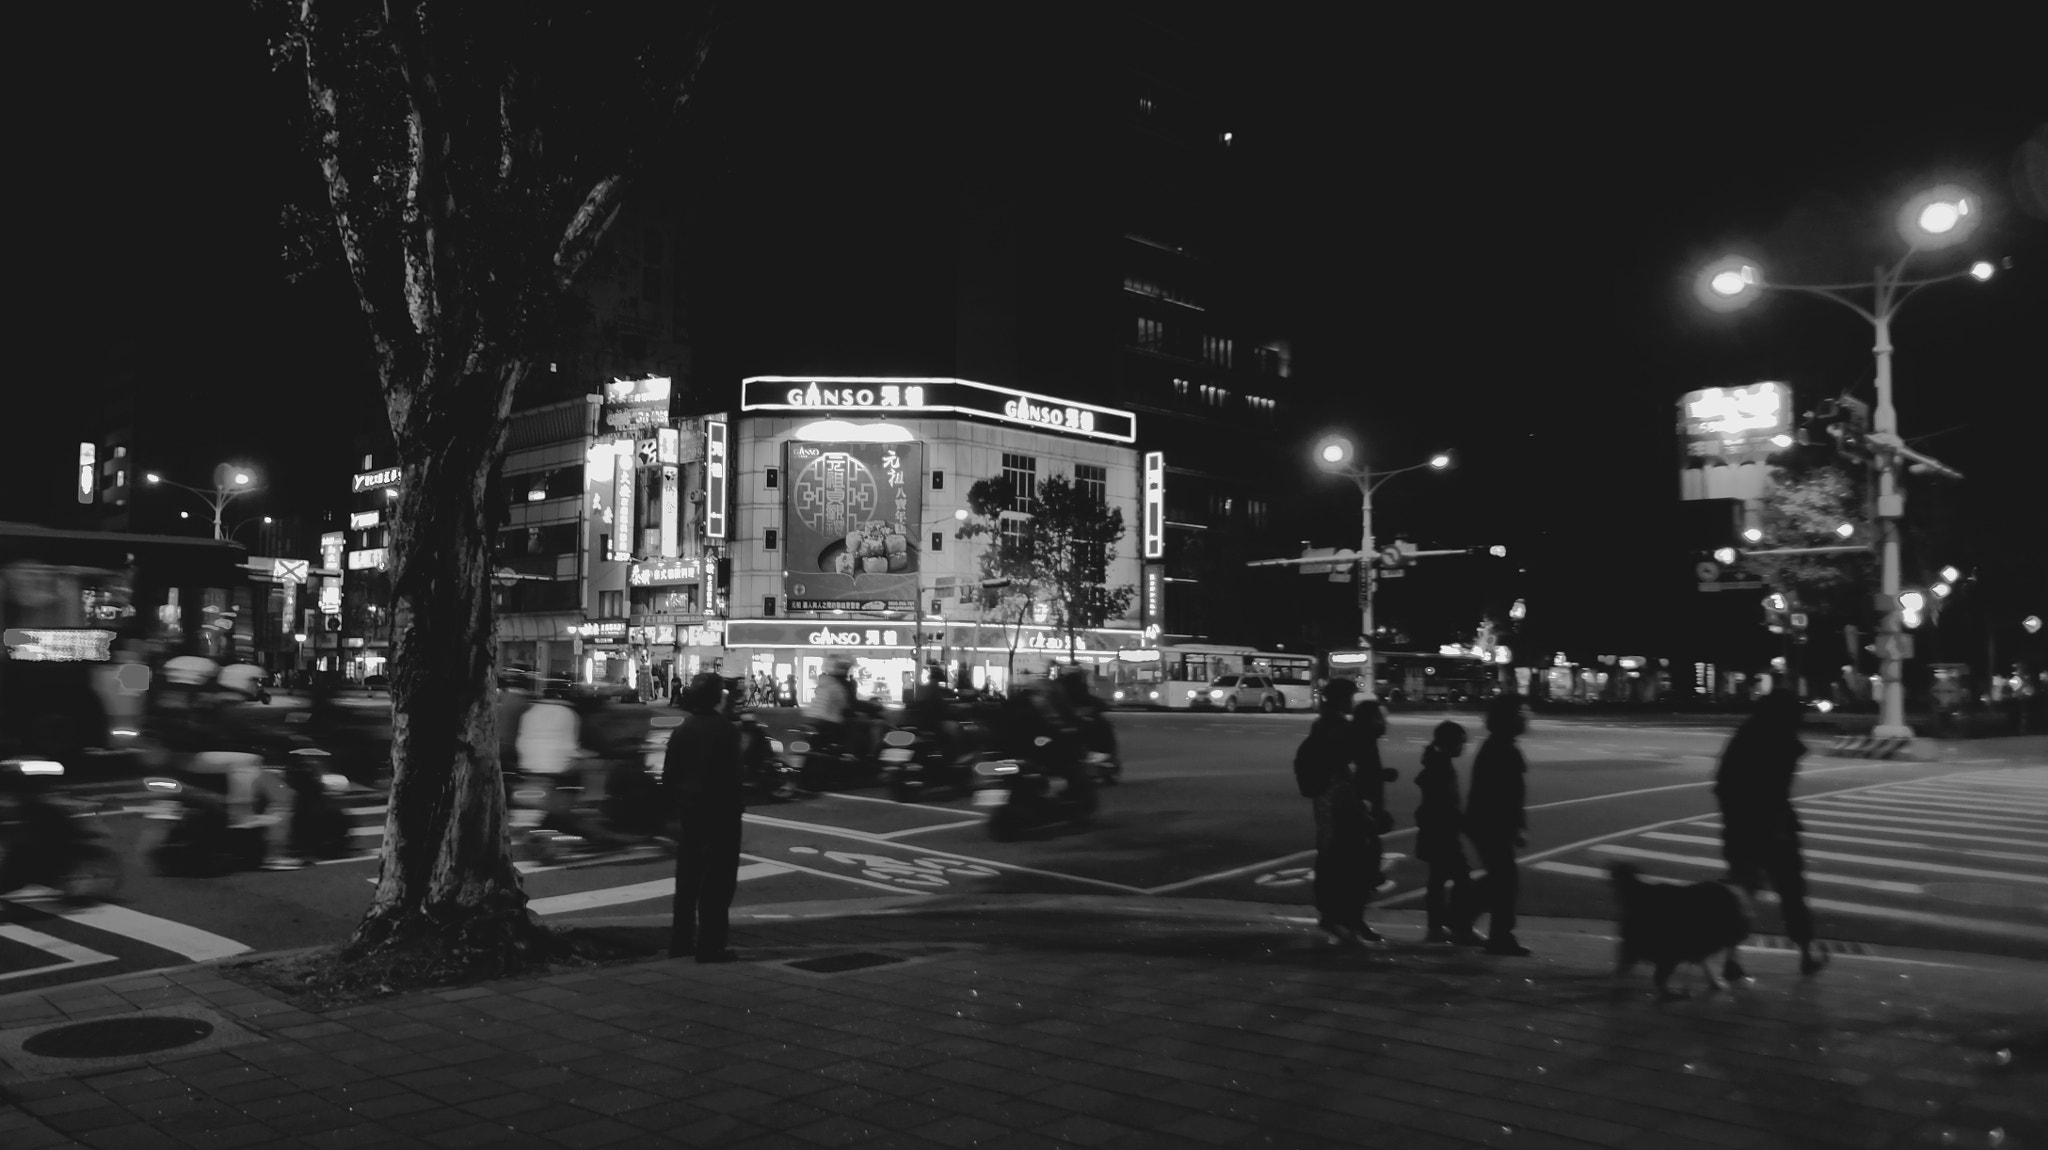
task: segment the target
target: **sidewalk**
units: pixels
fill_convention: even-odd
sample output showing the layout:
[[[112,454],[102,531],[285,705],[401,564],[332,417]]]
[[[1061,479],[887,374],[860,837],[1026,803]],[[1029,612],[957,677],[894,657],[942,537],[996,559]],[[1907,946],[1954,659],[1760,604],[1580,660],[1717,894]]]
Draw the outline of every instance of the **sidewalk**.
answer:
[[[1729,993],[1659,1005],[1644,973],[1616,982],[1607,923],[1534,920],[1519,932],[1538,957],[1512,960],[1419,945],[1415,914],[1375,915],[1394,944],[1365,953],[1318,948],[1304,908],[1199,901],[1018,897],[759,906],[735,919],[741,962],[718,967],[663,959],[423,993],[314,1016],[204,966],[0,998],[0,1144],[9,1147],[437,1146],[1006,1147],[1373,1146],[1428,1147],[2017,1147],[2041,1144],[2048,1077],[2048,967],[1973,956],[1840,957],[1815,979],[1799,978],[1791,952],[1753,949],[1745,958],[1756,980]],[[194,1045],[101,1062],[38,1055],[24,1037],[71,1021],[149,1017],[167,1029],[210,1021],[215,1030]],[[613,919],[606,928],[647,943],[665,939],[665,919]]]

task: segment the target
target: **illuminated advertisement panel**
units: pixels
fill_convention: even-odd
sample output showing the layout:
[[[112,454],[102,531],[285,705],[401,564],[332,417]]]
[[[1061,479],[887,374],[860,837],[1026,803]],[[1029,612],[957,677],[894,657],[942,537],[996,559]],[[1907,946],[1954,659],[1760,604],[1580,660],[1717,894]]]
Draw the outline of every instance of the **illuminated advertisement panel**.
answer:
[[[1162,558],[1164,553],[1163,488],[1164,475],[1163,454],[1159,452],[1149,452],[1144,455],[1143,522],[1142,535],[1144,559]]]
[[[633,548],[635,508],[635,491],[634,478],[636,469],[633,465],[632,446],[627,442],[615,464],[614,489],[614,521],[611,535],[612,551],[608,558],[612,561],[630,561],[633,557]]]
[[[892,377],[813,377],[759,376],[742,380],[742,410],[801,412],[853,412],[882,415],[915,413],[967,415],[1056,433],[1127,444],[1135,441],[1135,415],[1131,412],[956,378]]]
[[[790,610],[912,610],[918,593],[918,533],[921,525],[922,445],[917,443],[829,443],[792,441],[785,444],[784,522],[785,554],[784,593]]]
[[[728,425],[722,420],[706,420],[705,482],[705,499],[704,516],[706,537],[713,539],[724,539],[727,534],[726,516],[728,449]]]
[[[602,409],[605,430],[616,433],[635,433],[667,423],[672,381],[667,377],[648,377],[636,380],[614,380],[604,386]]]
[[[1767,381],[1741,387],[1700,389],[1682,396],[1679,406],[1679,429],[1684,451],[1681,474],[1682,499],[1759,498],[1767,481],[1768,457],[1792,445],[1792,398],[1785,384]]]
[[[674,558],[678,555],[680,485],[679,480],[679,468],[675,466],[661,467],[660,556],[664,558]]]

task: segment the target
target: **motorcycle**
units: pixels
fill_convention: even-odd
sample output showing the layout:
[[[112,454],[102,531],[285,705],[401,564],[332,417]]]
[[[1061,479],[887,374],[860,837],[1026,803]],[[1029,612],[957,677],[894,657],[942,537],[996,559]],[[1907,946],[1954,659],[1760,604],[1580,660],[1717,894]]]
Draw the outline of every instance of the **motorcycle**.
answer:
[[[63,777],[63,764],[52,760],[19,758],[0,762],[0,846],[4,846],[4,858],[0,858],[0,895],[33,884],[53,888],[68,900],[81,902],[103,900],[117,892],[126,874],[120,856],[104,844],[104,833],[94,821],[102,810],[98,805],[43,793],[50,780]]]
[[[794,800],[800,793],[800,771],[784,759],[784,744],[771,736],[752,709],[740,710],[736,717],[740,735],[742,760],[745,770],[745,782],[749,792],[780,802]]]
[[[788,745],[788,752],[797,757],[800,764],[800,782],[804,789],[813,791],[822,790],[834,785],[864,785],[873,781],[881,765],[876,758],[856,752],[841,738],[829,738],[816,726],[807,724],[796,727],[796,736]],[[847,725],[847,734],[851,735],[860,718],[852,718]]]
[[[583,772],[563,778],[528,771],[509,778],[509,817],[516,851],[531,861],[553,863],[653,848],[673,849],[673,842],[661,836],[663,809],[645,763],[648,744],[642,744],[639,761],[609,761],[585,754],[580,760]],[[597,787],[585,784],[590,777],[600,780]]]
[[[949,787],[972,790],[976,781],[975,767],[980,755],[964,732],[957,746],[936,732],[921,727],[900,727],[885,734],[880,755],[882,771],[890,796],[900,802],[915,802],[930,789]]]
[[[991,838],[1006,842],[1033,828],[1064,823],[1084,823],[1094,815],[1099,805],[1093,786],[1075,787],[1071,781],[1051,769],[1047,760],[1054,754],[1052,737],[1040,734],[1032,740],[1032,751],[1023,757],[986,760],[973,767],[977,777],[973,803],[978,808],[990,808],[986,824]]]
[[[144,786],[156,801],[146,818],[170,823],[151,858],[160,874],[178,877],[213,877],[239,870],[299,866],[306,860],[339,858],[353,853],[351,828],[334,800],[351,790],[352,781],[331,767],[332,757],[323,749],[300,744],[282,756],[286,765],[272,766],[256,753],[200,751],[175,774],[146,777]],[[286,820],[286,856],[268,863],[271,827]],[[277,812],[291,794],[288,817]]]

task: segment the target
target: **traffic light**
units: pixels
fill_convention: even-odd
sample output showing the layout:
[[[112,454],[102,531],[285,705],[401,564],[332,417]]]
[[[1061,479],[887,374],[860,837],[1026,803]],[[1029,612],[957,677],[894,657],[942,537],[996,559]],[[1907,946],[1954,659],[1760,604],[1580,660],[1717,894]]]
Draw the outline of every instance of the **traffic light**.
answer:
[[[1773,592],[1763,597],[1762,603],[1765,609],[1765,622],[1772,633],[1785,633],[1790,629],[1789,602],[1786,596],[1779,592]]]
[[[1901,610],[1902,625],[1908,629],[1918,628],[1924,620],[1924,612],[1927,602],[1926,596],[1918,590],[1908,590],[1898,594],[1898,603]]]
[[[1804,445],[1831,446],[1843,454],[1856,458],[1868,458],[1866,438],[1871,428],[1871,407],[1861,399],[1845,395],[1824,402],[1804,416],[1797,434],[1798,441]]]

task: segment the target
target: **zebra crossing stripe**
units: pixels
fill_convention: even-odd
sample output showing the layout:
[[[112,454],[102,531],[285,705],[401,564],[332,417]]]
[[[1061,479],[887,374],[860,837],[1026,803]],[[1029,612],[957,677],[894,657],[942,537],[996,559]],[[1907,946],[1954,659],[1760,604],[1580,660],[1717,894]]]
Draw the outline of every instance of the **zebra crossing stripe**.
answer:
[[[1807,859],[1855,864],[1879,868],[2008,882],[2048,885],[2048,875],[2033,875],[1954,866],[1915,860],[1896,859],[1831,851],[1804,849],[1801,853]],[[1654,840],[1719,845],[1720,839],[1711,837],[1679,835],[1663,832],[1653,832],[1640,837]],[[1712,865],[1722,865],[1709,859]],[[1943,847],[1927,849],[1953,849]]]
[[[1802,802],[1801,811],[1820,811],[1845,817],[1854,817],[1885,821],[1953,828],[1959,825],[1970,825],[1961,815],[1942,818],[1920,818],[1887,812],[1922,809],[1917,807],[1876,806],[1843,800]],[[2040,825],[2040,820],[2020,819],[1998,819],[1992,816],[1978,816],[1979,820],[1989,818],[1996,820],[1975,824],[2006,833],[2030,833],[2033,827]]]
[[[0,925],[0,938],[5,938],[50,955],[60,961],[39,966],[0,973],[0,981],[24,977],[68,968],[115,961],[114,957],[17,924],[5,923]]]
[[[1895,838],[1874,838],[1818,832],[1808,829],[1802,832],[1801,839],[1928,851],[1939,851],[1971,857],[2018,862],[2048,862],[2048,855],[2037,853],[2007,852],[1964,848],[1945,843],[1928,843],[1908,841]],[[1696,842],[1719,842],[1719,839],[1705,839],[1682,836],[1652,834],[1643,837]],[[1719,831],[1723,829],[1720,824],[1698,824],[1699,829]],[[1973,836],[1954,835],[1949,837],[1969,839]],[[1922,836],[1931,832],[1910,832]]]
[[[2017,922],[1989,919],[1981,919],[1887,906],[1856,903],[1824,898],[1809,897],[1806,901],[1812,910],[1889,920],[2042,944],[2048,943],[2048,929]]]
[[[1596,853],[1634,859],[1662,862],[1715,871],[1725,871],[1725,864],[1722,860],[1613,844],[1603,844],[1590,848]],[[1807,882],[1850,886],[1886,893],[1918,896],[1925,893],[1924,887],[1917,884],[1808,871]]]
[[[1891,805],[1909,805],[1932,810],[1960,810],[1969,811],[2012,812],[2014,817],[2032,816],[2038,818],[2048,811],[2048,805],[1994,798],[1959,798],[1931,793],[1900,790],[1860,797],[1866,801],[1881,802]]]
[[[1859,830],[1874,833],[1910,834],[1920,838],[1935,838],[1954,839],[1983,844],[2039,847],[2048,848],[2048,839],[2038,840],[2019,839],[1968,833],[1919,829],[1904,830],[1860,821],[1848,821],[1837,819],[1801,818],[1806,827],[1820,827],[1841,830]],[[1699,824],[1717,830],[1722,828],[1718,823]]]

